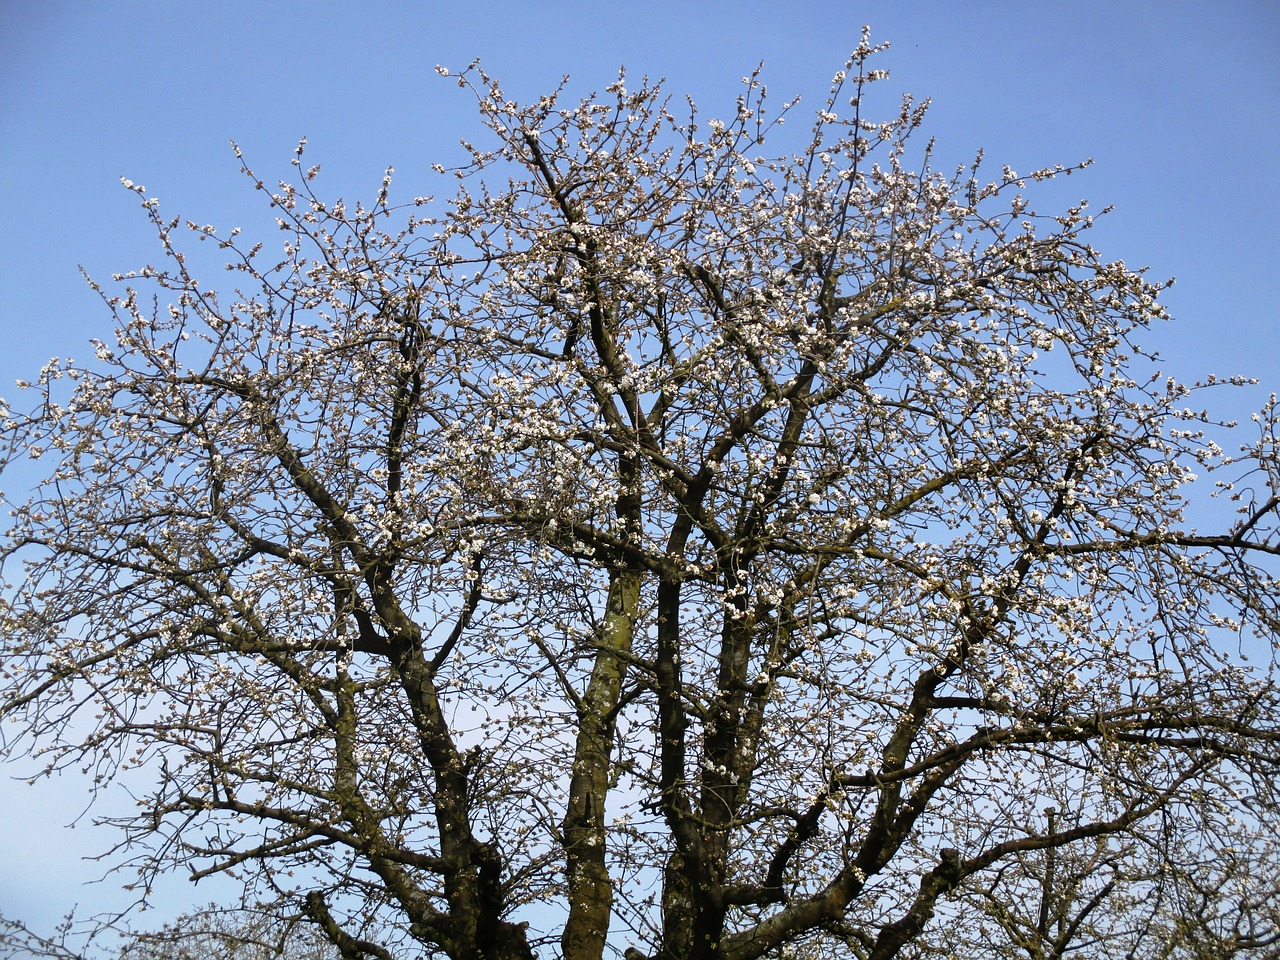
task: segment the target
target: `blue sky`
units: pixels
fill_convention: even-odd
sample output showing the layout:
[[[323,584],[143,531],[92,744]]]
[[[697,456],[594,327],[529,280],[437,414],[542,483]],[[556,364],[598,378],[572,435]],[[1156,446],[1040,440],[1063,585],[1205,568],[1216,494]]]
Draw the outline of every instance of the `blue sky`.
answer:
[[[111,319],[78,275],[78,264],[102,280],[156,258],[152,234],[121,176],[145,184],[167,212],[228,228],[262,221],[261,203],[238,172],[228,144],[234,138],[267,181],[287,175],[293,147],[306,135],[309,161],[323,164],[319,192],[350,199],[373,196],[386,166],[394,164],[401,197],[440,189],[427,168],[457,156],[457,138],[483,135],[467,95],[434,73],[436,63],[459,69],[478,56],[516,98],[536,97],[570,73],[575,94],[603,88],[624,63],[632,75],[665,76],[671,94],[689,94],[711,114],[731,111],[739,79],[760,61],[775,104],[798,92],[815,109],[831,76],[856,43],[863,23],[894,46],[881,61],[893,74],[881,90],[934,99],[927,127],[947,161],[962,162],[984,147],[993,170],[1097,159],[1085,176],[1072,177],[1042,210],[1082,198],[1117,208],[1094,235],[1104,254],[1179,280],[1165,299],[1177,320],[1147,339],[1168,358],[1168,371],[1187,380],[1207,373],[1256,375],[1263,386],[1234,411],[1245,414],[1261,393],[1280,389],[1280,336],[1274,287],[1280,255],[1280,7],[1271,0],[1124,0],[1066,3],[898,0],[683,2],[393,2],[379,3],[159,0],[14,0],[0,5],[0,177],[7,188],[0,219],[0,397],[53,356],[83,356],[89,336],[110,337]],[[89,912],[127,904],[115,881],[82,887],[104,867],[81,859],[108,850],[114,835],[87,825],[63,829],[87,804],[87,784],[68,777],[33,788],[0,779],[6,853],[0,860],[0,912],[47,926],[76,902]],[[163,913],[210,900],[218,889],[177,878],[157,897]],[[19,775],[31,767],[15,763],[0,774]]]

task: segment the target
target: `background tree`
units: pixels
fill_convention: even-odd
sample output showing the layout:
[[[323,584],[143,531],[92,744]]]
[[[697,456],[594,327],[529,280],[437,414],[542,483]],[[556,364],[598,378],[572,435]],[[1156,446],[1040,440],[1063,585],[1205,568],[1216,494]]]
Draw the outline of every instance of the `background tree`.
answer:
[[[341,955],[315,926],[299,920],[296,916],[288,920],[244,910],[227,910],[211,904],[197,914],[177,919],[156,931],[134,935],[117,954],[118,960],[332,960]]]
[[[963,954],[968,956],[1052,960],[1074,956],[1110,956],[1136,958],[1220,958],[1276,955],[1280,894],[1276,887],[1275,843],[1253,825],[1242,828],[1218,822],[1215,832],[1153,832],[1147,835],[1099,838],[1093,843],[1019,853],[1016,868],[1000,870],[959,892],[953,911],[986,916],[979,924],[956,926],[967,933]],[[1167,849],[1168,842],[1185,841],[1180,849]],[[1211,821],[1222,811],[1204,811]],[[1055,810],[1050,814],[1055,820],[1065,813]]]
[[[144,932],[100,931],[86,938],[84,927],[69,916],[52,935],[37,934],[21,922],[0,917],[0,957],[22,960],[38,956],[52,960],[98,960],[109,956],[121,960],[332,960],[341,955],[316,927],[301,920],[296,914],[290,917],[239,909],[227,909],[211,903],[197,913],[175,919],[158,930]]]
[[[863,116],[873,48],[864,39],[794,155],[766,154],[764,138],[781,136],[755,75],[726,120],[679,116],[655,86],[617,83],[573,106],[553,94],[521,107],[474,65],[458,81],[475,93],[491,144],[475,146],[448,208],[392,206],[389,175],[371,207],[320,200],[312,167],[268,194],[285,239],[283,257],[191,221],[185,227],[223,252],[241,285],[224,295],[197,280],[172,220],[135,184],[167,259],[121,280],[149,282],[171,303],[153,309],[135,288],[104,296],[119,324],[91,366],[55,361],[42,370],[33,407],[5,412],[6,463],[51,460],[47,481],[14,511],[5,558],[3,715],[28,735],[8,745],[110,777],[135,767],[154,789],[118,826],[143,890],[165,869],[243,877],[248,896],[302,912],[346,958],[412,950],[466,960],[555,952],[576,960],[626,948],[630,957],[742,959],[840,948],[868,958],[947,951],[980,921],[966,914],[936,931],[929,921],[958,898],[1034,882],[1046,863],[1085,863],[1111,841],[1171,852],[1233,830],[1264,850],[1276,768],[1277,414],[1272,401],[1229,456],[1193,388],[1167,377],[1134,338],[1163,316],[1157,285],[1089,246],[1087,205],[1040,217],[1022,190],[1073,170],[937,173],[928,147],[908,153],[924,109],[909,101],[887,122]],[[1230,511],[1206,534],[1187,520],[1186,489],[1198,473],[1214,472]]]

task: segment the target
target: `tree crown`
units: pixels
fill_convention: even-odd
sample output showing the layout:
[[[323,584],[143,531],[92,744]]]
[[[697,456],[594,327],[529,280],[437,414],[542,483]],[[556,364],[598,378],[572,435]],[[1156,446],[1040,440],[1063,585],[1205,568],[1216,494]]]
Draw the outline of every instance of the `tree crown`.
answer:
[[[245,165],[286,235],[282,252],[167,215],[133,183],[167,257],[102,294],[118,325],[91,365],[50,362],[27,413],[4,407],[5,467],[40,458],[51,467],[31,501],[11,504],[3,616],[3,716],[57,767],[87,763],[102,780],[139,766],[154,789],[119,826],[144,890],[163,869],[242,876],[250,893],[308,920],[347,958],[420,950],[466,960],[557,950],[566,957],[752,958],[842,948],[868,958],[945,953],[934,915],[948,910],[969,952],[1106,941],[1155,956],[1211,932],[1234,950],[1265,944],[1276,918],[1241,883],[1275,873],[1275,846],[1254,814],[1275,801],[1278,465],[1274,400],[1228,455],[1221,425],[1191,399],[1219,381],[1187,386],[1163,375],[1137,339],[1163,312],[1159,284],[1092,248],[1087,204],[1039,215],[1024,192],[1079,166],[985,178],[980,163],[944,174],[911,146],[925,109],[909,99],[885,122],[862,115],[875,48],[864,38],[794,153],[766,152],[793,104],[772,115],[756,74],[725,121],[676,113],[658,85],[617,80],[598,97],[516,104],[476,64],[460,75],[487,128],[447,205],[392,203],[389,172],[371,206],[322,201],[297,149],[298,182],[271,190]],[[1189,525],[1187,490],[1206,473],[1237,512],[1215,533]],[[223,252],[239,286],[220,295],[193,275],[182,231]],[[1252,667],[1222,641],[1238,633],[1264,656]],[[149,310],[139,280],[171,302]]]

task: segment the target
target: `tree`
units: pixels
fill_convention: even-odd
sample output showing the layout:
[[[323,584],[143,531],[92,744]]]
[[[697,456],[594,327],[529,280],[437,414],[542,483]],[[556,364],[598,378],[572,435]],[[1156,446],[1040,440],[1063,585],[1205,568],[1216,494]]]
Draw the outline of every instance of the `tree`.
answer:
[[[117,954],[118,960],[255,960],[331,960],[340,955],[314,926],[300,922],[298,917],[284,920],[269,914],[263,915],[238,910],[228,911],[211,904],[198,914],[180,918],[157,931],[134,935]]]
[[[200,281],[179,238],[185,229],[133,183],[167,256],[103,295],[118,324],[91,364],[50,363],[27,411],[5,410],[6,468],[41,459],[48,479],[14,511],[5,558],[3,717],[54,768],[81,763],[103,780],[132,769],[152,790],[118,826],[142,891],[164,870],[242,876],[248,897],[302,912],[346,958],[438,954],[458,960],[533,956],[746,960],[844,950],[863,958],[947,954],[976,930],[963,899],[1033,885],[1048,857],[1076,865],[1137,843],[1153,857],[1240,834],[1251,851],[1274,851],[1278,511],[1275,401],[1235,434],[1191,404],[1222,383],[1178,384],[1136,340],[1164,314],[1158,284],[1093,249],[1087,205],[1038,216],[1022,191],[1078,167],[983,178],[979,164],[945,175],[911,141],[925,110],[908,99],[887,122],[865,118],[874,49],[864,38],[793,155],[765,153],[793,104],[772,115],[755,74],[727,120],[679,117],[656,85],[616,83],[573,106],[559,92],[522,107],[474,64],[457,81],[475,94],[492,145],[473,145],[450,202],[391,203],[389,174],[372,206],[322,201],[298,148],[298,182],[265,191],[285,240],[281,255],[190,221],[185,228],[223,253],[241,286],[224,296]],[[1192,518],[1187,498],[1197,472],[1220,479]],[[140,282],[172,303],[148,310]]]
[[[158,930],[142,932],[113,930],[122,943],[107,947],[99,937],[107,930],[77,923],[74,917],[66,917],[52,936],[39,935],[20,922],[0,917],[0,957],[25,958],[42,957],[51,960],[93,960],[110,957],[120,960],[308,960],[331,960],[340,955],[322,933],[296,915],[287,917],[245,910],[228,910],[211,903],[196,914],[178,918]]]
[[[1160,960],[1175,957],[1221,960],[1239,956],[1274,956],[1280,923],[1275,844],[1257,843],[1255,838],[1220,823],[1215,831],[1198,831],[1189,838],[1159,832],[1123,838],[1099,837],[1092,844],[1028,851],[1018,854],[1013,869],[1003,868],[958,894],[956,909],[985,915],[965,944],[965,956],[1053,960],[1073,956],[1111,956]],[[1165,845],[1187,838],[1194,843],[1172,851]],[[1051,808],[1046,814],[1052,826],[1063,813]]]

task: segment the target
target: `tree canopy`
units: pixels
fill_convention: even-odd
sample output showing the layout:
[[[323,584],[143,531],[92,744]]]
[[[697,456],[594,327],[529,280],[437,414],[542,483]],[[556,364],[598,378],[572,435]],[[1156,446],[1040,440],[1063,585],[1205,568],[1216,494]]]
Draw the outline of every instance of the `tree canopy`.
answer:
[[[150,785],[135,814],[119,819],[121,857],[144,891],[165,871],[241,877],[248,901],[309,922],[344,956],[675,960],[787,957],[1060,956],[1077,949],[1152,958],[1266,950],[1277,935],[1275,801],[1280,457],[1275,400],[1241,428],[1216,420],[1197,398],[1231,382],[1179,383],[1144,346],[1164,286],[1093,248],[1086,202],[1044,215],[1030,206],[1036,184],[1080,169],[941,171],[917,137],[925,107],[908,99],[888,119],[867,116],[875,50],[865,38],[806,127],[794,103],[773,110],[757,73],[722,119],[625,77],[576,104],[559,92],[519,105],[475,64],[459,76],[486,128],[446,201],[393,202],[390,171],[371,205],[323,200],[299,146],[293,181],[271,189],[245,164],[283,233],[283,248],[170,216],[133,183],[165,258],[100,290],[117,323],[88,365],[54,360],[3,417],[3,468],[46,468],[32,499],[10,501],[0,625],[5,749]],[[192,240],[217,247],[233,281],[222,293],[195,275]]]

